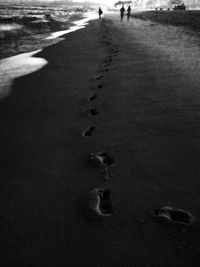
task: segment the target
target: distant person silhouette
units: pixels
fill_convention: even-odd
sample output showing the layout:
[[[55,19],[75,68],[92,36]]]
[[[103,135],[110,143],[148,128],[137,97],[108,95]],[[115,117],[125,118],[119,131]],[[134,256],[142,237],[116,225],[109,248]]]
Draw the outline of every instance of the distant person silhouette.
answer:
[[[127,13],[127,21],[129,21],[131,13],[131,8],[132,7],[128,6]]]
[[[120,12],[121,22],[123,20],[125,11],[124,4],[120,10]]]
[[[101,16],[103,13],[102,9],[99,7],[98,14],[99,14],[99,18],[100,20]]]

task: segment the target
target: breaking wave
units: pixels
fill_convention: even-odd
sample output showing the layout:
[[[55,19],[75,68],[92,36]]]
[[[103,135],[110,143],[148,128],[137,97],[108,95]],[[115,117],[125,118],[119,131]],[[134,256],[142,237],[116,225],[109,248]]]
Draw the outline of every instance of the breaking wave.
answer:
[[[0,51],[0,58],[4,58],[6,57],[15,55],[19,53],[27,52],[39,49],[49,44],[50,40],[46,39],[51,33],[58,31],[63,31],[69,29],[69,27],[73,25],[73,22],[82,19],[88,10],[86,8],[76,7],[71,8],[66,6],[56,7],[29,7],[13,6],[15,7],[0,6],[0,40],[1,44]]]

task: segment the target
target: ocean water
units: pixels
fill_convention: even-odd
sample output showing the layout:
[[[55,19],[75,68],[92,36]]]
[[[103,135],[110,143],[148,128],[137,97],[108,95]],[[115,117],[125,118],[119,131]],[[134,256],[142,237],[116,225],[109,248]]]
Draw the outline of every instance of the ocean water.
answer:
[[[49,7],[45,6],[4,6],[0,5],[0,44],[1,42],[0,51],[0,58],[4,58],[16,55],[20,53],[29,52],[40,49],[53,43],[57,41],[53,38],[47,39],[51,34],[55,32],[67,30],[74,24],[72,23],[87,17],[88,11],[92,11],[82,7],[73,6],[75,7],[65,6],[53,6]]]
[[[96,13],[85,9],[76,8],[70,9],[58,7],[51,8],[37,7],[30,8],[20,7],[13,7],[14,13],[10,14],[8,9],[4,8],[0,18],[0,37],[1,45],[0,74],[0,99],[8,96],[12,89],[12,86],[14,79],[28,74],[37,71],[46,65],[48,61],[42,58],[37,57],[37,53],[41,51],[45,47],[53,44],[62,40],[61,36],[85,27],[90,19],[95,19],[98,17]]]

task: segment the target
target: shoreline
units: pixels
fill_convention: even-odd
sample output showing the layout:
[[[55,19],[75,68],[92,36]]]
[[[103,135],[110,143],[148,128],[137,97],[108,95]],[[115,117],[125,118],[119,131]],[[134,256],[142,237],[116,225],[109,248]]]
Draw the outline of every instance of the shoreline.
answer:
[[[9,43],[3,43],[4,40],[2,36],[2,44],[0,54],[0,60],[9,57],[17,55],[22,53],[26,53],[30,52],[47,47],[56,43],[63,39],[59,38],[61,36],[71,32],[72,30],[70,29],[76,30],[80,29],[81,25],[78,23],[86,25],[84,24],[91,19],[95,18],[95,13],[90,11],[82,13],[81,13],[71,15],[68,22],[67,21],[65,27],[67,28],[63,29],[63,25],[60,26],[60,30],[57,26],[57,30],[51,31],[34,33],[34,31],[33,30],[32,34],[28,33],[23,34],[19,33],[15,36],[10,36],[11,40],[11,42]],[[14,43],[12,44],[12,38],[14,38],[13,41]],[[55,38],[53,37],[55,34]],[[19,38],[19,40],[17,39],[15,38]]]

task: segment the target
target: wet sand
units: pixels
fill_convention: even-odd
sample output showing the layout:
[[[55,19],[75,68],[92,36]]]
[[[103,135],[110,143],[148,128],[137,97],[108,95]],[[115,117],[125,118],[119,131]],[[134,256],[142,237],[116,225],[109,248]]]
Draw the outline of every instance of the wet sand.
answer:
[[[200,203],[199,198],[200,179],[199,150],[200,129],[199,124],[199,65],[190,63],[190,51],[182,47],[185,52],[181,58],[177,57],[176,49],[173,54],[167,48],[165,37],[156,42],[160,32],[160,26],[151,27],[151,23],[138,20],[120,22],[115,15],[91,22],[86,28],[67,35],[63,41],[45,49],[36,55],[50,62],[39,71],[15,80],[11,93],[8,97],[1,100],[0,110],[1,128],[0,136],[1,144],[1,232],[0,236],[2,266],[156,266],[200,266],[199,217]],[[113,204],[113,215],[92,222],[86,219],[82,210],[82,203],[87,193],[98,187],[110,188]],[[150,212],[163,206],[172,206],[188,210],[196,219],[195,223],[189,227],[157,222]],[[106,179],[101,169],[87,161],[89,154],[105,150],[114,160],[111,172]],[[90,108],[94,108],[98,112],[91,116]],[[169,29],[161,28],[162,32]],[[90,135],[84,134],[89,130]]]

